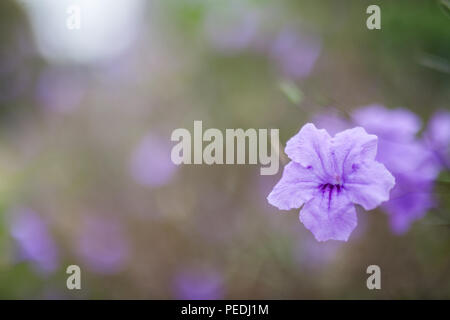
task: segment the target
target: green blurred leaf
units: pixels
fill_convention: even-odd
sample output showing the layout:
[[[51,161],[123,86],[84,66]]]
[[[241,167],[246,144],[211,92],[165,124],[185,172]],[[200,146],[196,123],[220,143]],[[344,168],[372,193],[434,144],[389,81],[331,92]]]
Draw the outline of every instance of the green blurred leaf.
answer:
[[[432,55],[427,54],[422,56],[419,62],[422,65],[429,68],[437,71],[446,73],[450,73],[450,64],[446,59],[433,55]]]
[[[303,93],[293,82],[289,81],[282,81],[279,85],[280,89],[293,104],[299,105],[303,99]]]

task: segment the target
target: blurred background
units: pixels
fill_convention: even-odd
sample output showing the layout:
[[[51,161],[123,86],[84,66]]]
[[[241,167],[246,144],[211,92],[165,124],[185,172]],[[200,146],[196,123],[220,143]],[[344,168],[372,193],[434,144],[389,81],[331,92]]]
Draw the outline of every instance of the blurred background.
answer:
[[[259,176],[260,165],[175,166],[170,162],[171,132],[177,128],[193,129],[193,120],[202,120],[204,128],[279,128],[282,146],[305,123],[331,106],[344,114],[358,107],[376,102],[391,107],[404,107],[419,115],[425,124],[436,110],[450,108],[450,11],[445,0],[350,1],[186,0],[1,0],[0,5],[0,298],[9,299],[198,299],[373,299],[450,298],[450,204],[447,182],[432,191],[441,203],[403,235],[393,235],[384,212],[358,210],[358,225],[347,243],[331,241],[319,244],[298,220],[298,209],[283,213],[267,203],[266,197],[280,177],[286,160],[283,156],[278,176]],[[82,269],[82,291],[66,289],[66,268],[74,263]],[[368,291],[366,268],[373,263],[381,267],[383,289]],[[381,30],[366,29],[367,8],[371,3],[381,6]],[[80,29],[71,29],[66,23],[74,12],[66,10],[73,5],[80,9]],[[449,181],[449,175],[442,174],[440,180]]]

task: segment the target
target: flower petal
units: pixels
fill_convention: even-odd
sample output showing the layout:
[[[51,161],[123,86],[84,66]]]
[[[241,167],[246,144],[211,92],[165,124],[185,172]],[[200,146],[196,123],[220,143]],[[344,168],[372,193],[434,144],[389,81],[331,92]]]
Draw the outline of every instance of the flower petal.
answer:
[[[311,167],[310,170],[295,162],[291,162],[285,166],[282,177],[279,182],[275,186],[267,198],[270,204],[283,210],[287,210],[301,207],[304,203],[312,198],[320,182]]]
[[[363,127],[370,133],[376,134],[377,136],[392,140],[393,141],[409,141],[414,140],[416,134],[420,129],[422,124],[420,118],[412,112],[406,109],[401,108],[393,109],[389,109],[380,105],[373,104],[359,109],[353,112],[352,115],[353,120],[359,125]]]
[[[386,169],[384,165],[375,161],[366,161],[359,164],[355,164],[352,166],[353,171],[345,177],[344,187],[348,194],[349,200],[362,206],[367,210],[371,210],[375,208],[383,202],[389,200],[389,193],[395,184],[395,180],[391,173]]]
[[[378,140],[377,136],[369,134],[361,127],[357,127],[343,131],[335,135],[332,139],[331,155],[334,161],[333,161],[335,168],[334,172],[342,177],[343,177],[352,172],[353,168],[351,167],[356,163],[360,163],[366,160],[374,160],[377,153],[377,144]]]
[[[411,180],[408,176],[400,175],[396,177],[396,185],[392,191],[390,200],[381,206],[389,215],[389,220],[391,228],[396,234],[402,234],[407,232],[413,222],[424,217],[428,211],[436,205],[433,196],[433,181],[420,179]]]
[[[427,130],[424,134],[427,144],[433,152],[438,164],[450,167],[450,112],[442,110],[438,110],[432,117],[429,122]]]
[[[429,139],[434,143],[435,147],[440,148],[447,148],[450,143],[450,112],[442,110],[438,110],[432,117],[429,122],[426,134]]]
[[[329,156],[331,136],[323,129],[317,129],[312,123],[306,123],[296,135],[289,139],[286,145],[285,151],[289,158],[307,168],[313,168],[316,174],[323,178],[329,175],[332,171],[332,165]]]
[[[380,139],[377,156],[377,160],[385,165],[394,176],[401,174],[410,176],[411,178],[418,177],[425,179],[435,179],[439,173],[440,169],[440,165],[434,155],[424,143],[420,141],[414,141],[403,143]]]
[[[306,228],[310,230],[318,241],[336,240],[347,241],[351,233],[357,225],[356,211],[354,206],[344,193],[335,189],[328,192],[318,192],[314,198],[307,202],[300,212],[300,221],[304,224]]]

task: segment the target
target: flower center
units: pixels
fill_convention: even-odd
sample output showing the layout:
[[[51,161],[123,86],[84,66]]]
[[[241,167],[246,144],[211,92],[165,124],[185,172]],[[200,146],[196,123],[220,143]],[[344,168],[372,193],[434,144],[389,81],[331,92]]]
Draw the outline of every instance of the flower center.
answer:
[[[340,184],[336,184],[327,183],[323,184],[320,184],[318,187],[324,194],[328,189],[330,193],[331,194],[335,187],[337,191],[338,194],[340,192],[343,187],[344,186]]]
[[[330,209],[332,200],[333,190],[336,189],[336,195],[340,195],[339,194],[344,187],[342,184],[337,184],[327,183],[323,183],[325,184],[320,184],[318,187],[320,191],[321,191],[323,196],[325,196],[325,194],[328,190],[328,209]]]

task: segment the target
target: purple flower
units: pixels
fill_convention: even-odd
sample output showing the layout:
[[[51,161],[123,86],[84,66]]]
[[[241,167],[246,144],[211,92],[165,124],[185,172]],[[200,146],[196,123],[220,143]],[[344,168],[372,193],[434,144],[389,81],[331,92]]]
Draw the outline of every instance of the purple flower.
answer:
[[[406,232],[414,221],[424,217],[429,210],[434,207],[435,202],[432,193],[434,182],[438,172],[436,164],[432,155],[426,147],[418,141],[414,141],[407,143],[392,142],[384,139],[380,139],[379,148],[380,152],[379,161],[385,164],[395,177],[397,182],[392,192],[390,200],[381,206],[389,215],[390,224],[393,231],[398,234]]]
[[[17,242],[20,248],[21,256],[26,260],[30,260],[38,270],[45,273],[49,273],[55,271],[59,264],[58,251],[55,243],[50,234],[46,222],[35,212],[28,208],[19,208],[13,210],[12,213],[11,235]]]
[[[113,274],[121,271],[127,261],[129,254],[129,245],[123,231],[122,227],[119,222],[113,219],[109,219],[98,217],[89,217],[85,222],[82,232],[78,240],[77,247],[78,254],[82,257],[89,269],[95,272],[107,274]]]
[[[356,124],[364,126],[369,133],[376,134],[379,138],[377,160],[384,164],[394,176],[397,182],[392,192],[390,200],[382,206],[389,215],[392,230],[396,233],[403,233],[408,230],[412,222],[423,217],[429,209],[433,207],[435,202],[432,195],[433,181],[437,176],[440,169],[433,154],[424,142],[417,138],[417,134],[421,127],[421,121],[415,114],[405,109],[388,109],[379,105],[372,105],[355,110],[352,116]]]
[[[132,155],[130,165],[130,171],[132,176],[136,182],[144,186],[157,187],[167,184],[174,175],[177,168],[172,162],[170,156],[171,148],[169,143],[159,137],[152,134],[149,134],[143,138]]]
[[[174,280],[174,291],[176,299],[187,300],[212,300],[223,299],[224,295],[223,288],[223,280],[220,274],[212,270],[194,270],[190,269],[188,270],[184,270],[177,274]]]
[[[293,137],[288,141],[285,149],[286,153],[292,161],[284,168],[283,176],[267,198],[269,203],[283,210],[303,207],[300,212],[300,220],[314,235],[318,241],[335,240],[347,241],[351,233],[357,224],[356,211],[353,204],[358,204],[367,210],[371,210],[389,199],[389,192],[395,184],[394,178],[384,166],[375,160],[377,149],[377,137],[369,134],[362,128],[358,127],[341,132],[332,137],[323,129],[319,130],[313,124],[308,123]]]
[[[389,201],[382,205],[382,207],[389,215],[390,226],[394,233],[398,234],[402,234],[408,231],[412,223],[417,220],[423,218],[428,211],[435,206],[435,202],[431,194],[433,189],[433,181],[426,179],[414,179],[407,175],[398,174],[394,174],[396,181],[396,185],[391,193],[391,198]]]
[[[313,68],[321,50],[321,43],[319,39],[311,35],[295,32],[291,30],[284,30],[276,38],[271,51],[271,55],[282,74],[288,77],[296,79],[302,79],[309,75]]]
[[[369,132],[376,134],[380,139],[382,138],[391,141],[405,142],[414,140],[417,133],[421,127],[421,122],[420,118],[410,111],[402,108],[392,109],[388,109],[381,105],[373,104],[358,109],[352,113],[352,117],[355,123],[365,128]]]
[[[425,142],[434,154],[438,163],[446,168],[450,168],[450,112],[442,110],[438,110],[432,117],[429,122],[427,130],[424,134]]]

